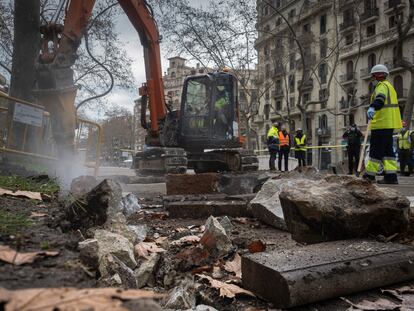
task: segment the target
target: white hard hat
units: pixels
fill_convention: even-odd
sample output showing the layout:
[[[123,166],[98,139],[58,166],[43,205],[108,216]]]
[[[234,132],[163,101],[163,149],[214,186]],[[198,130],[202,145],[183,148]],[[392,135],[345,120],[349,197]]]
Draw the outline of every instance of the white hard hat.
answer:
[[[376,64],[378,65],[373,66],[371,70],[371,74],[378,73],[386,73],[388,76],[389,72],[388,69],[385,65],[381,64]]]
[[[303,131],[301,130],[303,129],[299,128],[295,131]]]

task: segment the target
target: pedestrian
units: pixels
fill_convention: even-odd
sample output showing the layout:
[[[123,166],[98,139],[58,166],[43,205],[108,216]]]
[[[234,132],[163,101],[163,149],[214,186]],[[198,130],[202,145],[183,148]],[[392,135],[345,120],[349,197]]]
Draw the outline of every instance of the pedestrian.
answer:
[[[370,181],[374,181],[382,163],[384,170],[384,179],[377,182],[381,184],[398,184],[396,156],[393,147],[393,131],[402,127],[400,111],[397,98],[397,94],[391,83],[386,79],[389,73],[387,67],[381,64],[377,64],[371,70],[371,74],[374,79],[375,87],[373,94],[371,96],[370,105],[366,115],[371,122],[370,128],[371,132],[369,158],[363,178]]]
[[[400,175],[410,176],[413,170],[411,158],[411,149],[413,132],[409,131],[407,126],[407,122],[403,121],[402,124],[403,127],[397,137],[397,144],[398,156],[400,164]],[[406,165],[408,168],[408,172],[405,171]]]
[[[347,140],[347,147],[348,161],[349,175],[353,175],[354,169],[356,173],[359,160],[359,158],[361,146],[361,137],[363,136],[360,130],[358,129],[356,124],[352,124],[350,128],[343,134],[343,139]]]
[[[301,128],[297,128],[296,135],[294,139],[295,143],[295,156],[298,160],[298,165],[299,167],[304,166],[306,166],[306,149],[307,151],[306,144],[306,136],[303,132]]]
[[[269,169],[273,171],[274,170],[276,170],[275,165],[276,158],[279,150],[279,136],[278,123],[274,123],[267,133],[267,143],[270,156],[269,161]]]
[[[287,171],[289,170],[288,165],[288,161],[290,149],[291,147],[290,136],[286,129],[287,128],[283,125],[280,132],[279,133],[279,145],[280,145],[279,149],[279,153],[278,166],[280,172],[282,169],[282,156],[284,159],[284,170]]]

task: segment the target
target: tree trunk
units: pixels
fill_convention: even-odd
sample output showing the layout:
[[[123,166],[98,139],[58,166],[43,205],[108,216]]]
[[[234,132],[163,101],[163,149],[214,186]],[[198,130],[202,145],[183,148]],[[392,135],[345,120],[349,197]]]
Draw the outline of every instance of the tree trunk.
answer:
[[[408,127],[411,127],[411,123],[413,114],[414,100],[414,71],[410,71],[411,76],[411,80],[408,94],[407,101],[405,105],[404,113],[403,116],[403,120],[407,121]]]
[[[13,48],[12,71],[10,85],[10,95],[14,97],[32,102],[34,98],[32,91],[35,80],[35,65],[36,59],[39,53],[40,39],[39,27],[40,25],[40,0],[14,0],[14,39]],[[23,147],[23,138],[25,130],[25,126],[19,122],[14,122],[10,136],[11,134],[11,147],[21,150],[30,150],[31,148],[27,143]],[[14,105],[10,105],[9,110],[9,122],[11,122],[14,110]],[[29,141],[31,140],[29,136],[32,132],[28,128],[26,140]]]

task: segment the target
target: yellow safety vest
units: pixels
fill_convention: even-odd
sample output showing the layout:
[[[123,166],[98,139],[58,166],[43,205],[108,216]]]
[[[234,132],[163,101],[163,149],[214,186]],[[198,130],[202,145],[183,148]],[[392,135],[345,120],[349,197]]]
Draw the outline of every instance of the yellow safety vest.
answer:
[[[307,149],[305,143],[306,139],[306,135],[303,135],[301,138],[295,137],[295,151],[306,151]]]
[[[275,138],[279,139],[279,132],[277,128],[278,127],[272,126],[269,130],[267,134],[267,138],[271,137],[275,137]]]
[[[411,147],[410,134],[411,134],[410,131],[407,130],[405,134],[403,135],[400,133],[398,136],[398,145],[399,149],[408,149],[408,151]]]
[[[398,105],[397,94],[394,88],[389,81],[385,80],[384,81],[378,82],[372,95],[371,96],[371,103],[373,102],[378,94],[382,94],[386,97],[383,107],[375,113],[374,117],[371,122],[371,130],[382,129],[401,129],[402,125],[400,110]]]

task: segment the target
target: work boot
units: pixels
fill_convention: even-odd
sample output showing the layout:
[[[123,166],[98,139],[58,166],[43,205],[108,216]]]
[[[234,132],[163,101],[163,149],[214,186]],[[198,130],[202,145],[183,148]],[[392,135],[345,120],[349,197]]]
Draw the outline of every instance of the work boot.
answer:
[[[365,173],[362,177],[362,179],[367,181],[370,182],[375,182],[375,177],[371,175]]]
[[[377,183],[380,184],[398,184],[398,179],[396,174],[386,174],[383,180],[378,180]]]

